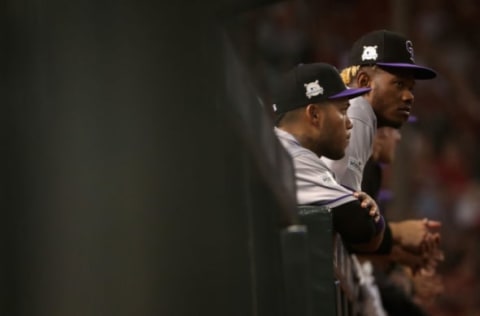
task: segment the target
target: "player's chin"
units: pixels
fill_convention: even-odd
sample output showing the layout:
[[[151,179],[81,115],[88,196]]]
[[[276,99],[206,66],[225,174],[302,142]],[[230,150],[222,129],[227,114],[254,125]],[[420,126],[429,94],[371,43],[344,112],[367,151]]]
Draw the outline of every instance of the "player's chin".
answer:
[[[379,120],[378,125],[378,127],[384,127],[384,126],[393,128],[397,129],[403,126],[403,124],[407,122],[408,118],[408,116],[406,116],[406,117],[402,115],[403,116],[398,116],[389,118],[388,120],[384,119],[385,120]]]
[[[345,148],[341,149],[339,149],[330,151],[328,154],[327,158],[331,159],[332,160],[338,160],[342,159],[345,155]]]
[[[410,116],[410,112],[408,111],[399,111],[397,115],[395,117],[393,121],[399,125],[398,127],[400,127],[405,123],[407,122]]]

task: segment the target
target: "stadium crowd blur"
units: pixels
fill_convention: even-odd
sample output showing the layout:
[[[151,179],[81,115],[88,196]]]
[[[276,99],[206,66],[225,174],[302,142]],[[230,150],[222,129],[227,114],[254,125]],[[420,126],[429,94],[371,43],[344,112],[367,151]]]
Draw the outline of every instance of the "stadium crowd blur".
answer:
[[[389,219],[428,218],[443,222],[441,245],[445,253],[445,260],[438,268],[435,276],[413,276],[414,298],[433,315],[480,315],[480,163],[480,141],[480,83],[475,80],[480,71],[480,4],[474,0],[377,1],[369,0],[354,1],[294,0],[279,3],[253,11],[241,17],[239,25],[233,33],[242,59],[249,70],[256,87],[268,111],[271,92],[278,74],[301,62],[323,61],[333,64],[341,70],[345,63],[350,46],[356,38],[370,30],[384,28],[403,33],[414,42],[416,62],[436,69],[439,75],[434,81],[417,82],[413,114],[418,120],[401,128],[402,138],[395,163],[384,170],[383,188],[385,192],[393,192],[389,199],[382,203]]]

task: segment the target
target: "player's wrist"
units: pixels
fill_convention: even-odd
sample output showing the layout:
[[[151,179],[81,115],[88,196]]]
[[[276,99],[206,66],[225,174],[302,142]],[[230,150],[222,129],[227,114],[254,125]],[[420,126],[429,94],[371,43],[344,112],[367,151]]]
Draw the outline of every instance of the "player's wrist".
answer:
[[[384,232],[386,223],[385,222],[384,217],[381,215],[379,215],[379,219],[378,220],[375,224],[375,235],[377,235],[383,232]]]
[[[393,222],[389,222],[388,224],[390,228],[392,236],[392,239],[395,244],[401,244],[402,242],[401,230],[398,223]]]

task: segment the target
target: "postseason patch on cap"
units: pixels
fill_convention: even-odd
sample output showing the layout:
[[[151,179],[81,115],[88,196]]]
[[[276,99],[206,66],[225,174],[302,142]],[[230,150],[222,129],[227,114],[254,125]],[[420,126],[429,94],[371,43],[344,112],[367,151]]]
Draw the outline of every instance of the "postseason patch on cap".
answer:
[[[315,82],[305,83],[304,86],[306,89],[306,95],[309,99],[313,97],[313,96],[317,96],[324,93],[324,89],[321,85],[320,87],[318,80],[313,81]]]
[[[376,61],[378,57],[377,48],[379,47],[376,45],[374,46],[363,46],[363,50],[362,55],[361,57],[362,61]]]

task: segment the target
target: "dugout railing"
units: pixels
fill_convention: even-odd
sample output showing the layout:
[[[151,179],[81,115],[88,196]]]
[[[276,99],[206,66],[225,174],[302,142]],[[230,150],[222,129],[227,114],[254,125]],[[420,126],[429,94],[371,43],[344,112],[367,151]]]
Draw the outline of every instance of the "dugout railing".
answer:
[[[306,315],[310,316],[325,315],[349,316],[354,315],[382,315],[382,309],[377,297],[370,294],[376,291],[376,286],[370,282],[371,278],[358,261],[356,257],[348,252],[343,244],[340,236],[333,231],[332,216],[330,208],[313,206],[303,206],[298,208],[301,225],[291,226],[284,231],[282,237],[284,268],[288,315]]]

